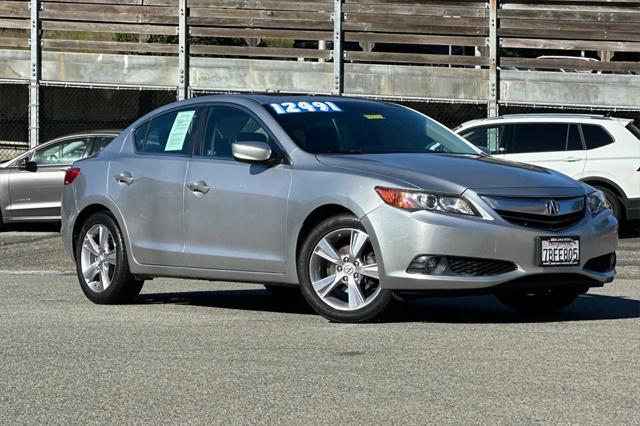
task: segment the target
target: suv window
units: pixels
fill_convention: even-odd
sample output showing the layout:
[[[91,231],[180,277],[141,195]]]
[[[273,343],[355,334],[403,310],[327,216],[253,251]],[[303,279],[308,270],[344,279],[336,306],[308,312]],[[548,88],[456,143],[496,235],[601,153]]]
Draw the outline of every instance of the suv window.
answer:
[[[233,158],[231,145],[235,142],[242,141],[258,141],[268,143],[273,147],[273,144],[267,131],[248,113],[239,109],[228,107],[210,107],[208,113],[207,122],[200,155],[205,157],[226,158]]]
[[[522,153],[565,151],[569,142],[570,137],[572,141],[572,146],[576,147],[575,136],[569,134],[569,130],[572,125],[557,123],[524,123],[520,124],[511,124],[507,125],[509,132],[509,143],[507,147],[507,153],[511,154]]]
[[[80,138],[57,143],[38,150],[34,153],[31,161],[35,161],[38,165],[57,164],[69,164],[82,158],[85,152],[88,142],[88,138]]]
[[[138,150],[145,153],[160,154],[186,154],[190,151],[188,142],[192,132],[196,129],[194,124],[197,122],[197,109],[189,109],[187,110],[174,111],[152,119],[148,126],[144,140],[144,144],[140,147],[141,134],[146,126],[144,125],[137,129],[134,137]]]
[[[634,124],[632,123],[628,125],[627,128],[639,141],[640,139],[640,129]]]
[[[487,148],[492,153],[498,153],[503,146],[504,130],[504,125],[499,126],[487,126],[479,127],[468,130],[461,134],[461,136],[473,144],[478,147]]]
[[[589,150],[594,149],[608,145],[614,142],[612,138],[602,127],[594,125],[588,125],[582,124],[581,126],[587,149]]]
[[[567,138],[566,149],[568,151],[582,150],[584,149],[581,137],[579,132],[578,125],[574,124],[569,125]]]

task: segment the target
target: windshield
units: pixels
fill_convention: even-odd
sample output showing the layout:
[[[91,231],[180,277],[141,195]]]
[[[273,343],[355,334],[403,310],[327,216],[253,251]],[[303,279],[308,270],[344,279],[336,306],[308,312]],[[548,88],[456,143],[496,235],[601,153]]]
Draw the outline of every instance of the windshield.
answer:
[[[475,150],[448,129],[432,120],[414,111],[394,105],[364,101],[326,101],[321,98],[315,98],[311,100],[300,101],[280,102],[264,105],[298,146],[305,151],[314,154],[367,154],[390,153],[428,153],[479,154]]]

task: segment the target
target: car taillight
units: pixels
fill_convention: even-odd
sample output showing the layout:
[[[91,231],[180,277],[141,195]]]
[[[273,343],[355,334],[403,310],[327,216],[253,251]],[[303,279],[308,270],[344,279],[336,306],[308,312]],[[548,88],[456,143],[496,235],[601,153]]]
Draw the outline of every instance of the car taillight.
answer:
[[[66,171],[64,179],[64,185],[68,185],[72,183],[77,177],[80,173],[82,169],[76,168],[71,168],[67,170]]]

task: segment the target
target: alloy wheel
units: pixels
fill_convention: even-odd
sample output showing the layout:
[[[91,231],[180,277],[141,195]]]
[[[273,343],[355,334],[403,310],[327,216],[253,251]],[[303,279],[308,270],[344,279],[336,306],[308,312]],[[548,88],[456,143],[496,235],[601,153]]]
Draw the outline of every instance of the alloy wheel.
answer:
[[[331,232],[326,235],[316,244],[309,261],[309,274],[313,289],[318,297],[325,303],[335,309],[343,311],[353,311],[361,309],[374,301],[381,291],[379,280],[378,267],[369,235],[361,230],[352,228],[343,228]]]
[[[107,290],[112,283],[115,273],[117,261],[117,252],[114,237],[106,226],[101,224],[95,224],[86,233],[82,244],[81,259],[82,274],[86,284],[94,292],[101,293]]]

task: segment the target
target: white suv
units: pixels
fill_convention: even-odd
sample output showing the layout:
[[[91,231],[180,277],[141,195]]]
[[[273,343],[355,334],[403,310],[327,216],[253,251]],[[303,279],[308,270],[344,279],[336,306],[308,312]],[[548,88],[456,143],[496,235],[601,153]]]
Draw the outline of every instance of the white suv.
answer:
[[[640,132],[631,119],[614,118],[596,115],[560,114],[521,114],[469,121],[454,129],[458,134],[480,148],[499,158],[533,164],[555,170],[587,183],[603,191],[619,221],[640,219]]]

